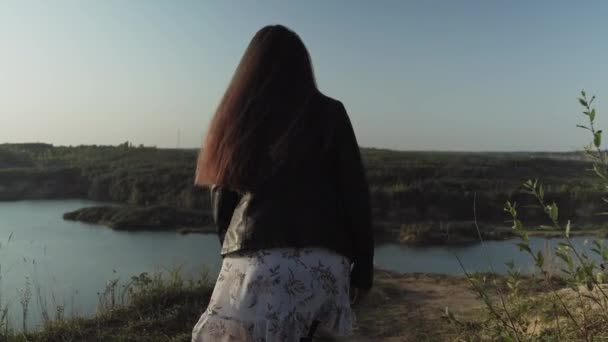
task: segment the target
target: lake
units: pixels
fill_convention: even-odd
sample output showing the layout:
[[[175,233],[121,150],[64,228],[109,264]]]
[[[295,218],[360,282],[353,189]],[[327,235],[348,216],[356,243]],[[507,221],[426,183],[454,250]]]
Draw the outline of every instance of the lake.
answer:
[[[29,285],[32,292],[31,324],[39,322],[41,303],[46,301],[51,313],[58,304],[64,306],[66,313],[92,314],[98,302],[98,293],[103,290],[107,281],[118,278],[125,279],[137,274],[181,267],[184,274],[193,274],[207,269],[215,276],[220,267],[219,244],[216,235],[181,235],[171,232],[117,232],[102,226],[62,220],[63,213],[98,203],[82,200],[45,200],[37,201],[0,202],[0,293],[2,306],[8,303],[14,324],[19,325],[21,312],[19,291]],[[491,241],[486,243],[454,247],[415,247],[392,244],[379,245],[376,249],[375,263],[378,267],[401,272],[423,272],[453,274],[463,274],[455,255],[460,257],[468,271],[489,271],[491,263],[497,272],[505,272],[504,263],[512,260],[524,271],[532,269],[530,258],[519,252],[513,241]],[[531,238],[534,249],[555,245],[558,241]],[[576,244],[583,245],[586,239],[579,237],[574,239]]]

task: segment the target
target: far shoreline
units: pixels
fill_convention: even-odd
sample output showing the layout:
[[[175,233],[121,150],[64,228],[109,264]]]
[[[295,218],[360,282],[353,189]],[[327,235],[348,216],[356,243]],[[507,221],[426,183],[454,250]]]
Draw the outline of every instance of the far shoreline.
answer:
[[[100,202],[84,198],[48,198],[44,199],[20,199],[12,201],[0,201],[0,203],[20,202],[73,201],[89,202],[92,204],[63,214],[65,220],[101,226],[119,231],[138,232],[173,232],[184,235],[191,234],[215,234],[216,230],[207,211],[185,210],[168,206],[132,206],[115,202]],[[437,247],[462,247],[476,245],[484,242],[518,240],[518,236],[506,225],[495,225],[499,229],[483,232],[486,236],[480,241],[476,231],[468,231],[466,237],[453,232],[450,239],[445,239],[434,237],[428,239],[422,238],[412,241],[405,241],[398,236],[398,223],[394,223],[391,230],[376,225],[376,246],[395,245],[414,248]],[[162,217],[163,214],[178,215],[182,214],[187,216],[200,215],[200,225],[186,225],[171,221],[166,223],[158,222],[152,225],[146,222],[151,215],[155,215],[166,222],[169,217]],[[606,236],[608,229],[604,228],[594,228],[590,229],[572,230],[569,236],[599,238]],[[551,230],[529,230],[529,236],[550,240],[564,238],[564,232],[553,229]],[[471,223],[468,221],[453,221],[454,224]],[[117,213],[119,217],[112,219]],[[409,224],[421,224],[419,222]]]

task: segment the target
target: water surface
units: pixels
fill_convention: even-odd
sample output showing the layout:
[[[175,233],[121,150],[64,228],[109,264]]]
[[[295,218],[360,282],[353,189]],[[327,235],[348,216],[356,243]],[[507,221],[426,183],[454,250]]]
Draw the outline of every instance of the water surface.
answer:
[[[32,324],[39,321],[40,309],[45,304],[51,311],[58,305],[64,306],[66,313],[92,314],[98,303],[98,293],[103,290],[107,281],[118,278],[125,279],[140,273],[181,267],[184,274],[189,275],[201,272],[206,267],[214,277],[220,267],[219,244],[216,235],[181,235],[171,232],[117,232],[102,226],[62,220],[62,213],[97,203],[83,200],[61,200],[57,201],[34,201],[0,202],[0,285],[1,305],[9,304],[13,321],[20,323],[20,291],[28,285],[32,292]],[[496,272],[505,272],[504,262],[513,261],[524,271],[532,269],[532,265],[529,257],[518,251],[514,241],[492,241],[487,243],[456,247],[411,247],[394,244],[377,246],[375,261],[377,266],[401,272],[421,272],[455,274],[463,274],[455,255],[460,257],[468,271],[490,271],[492,266]],[[555,245],[558,241],[532,238],[532,245],[536,248]],[[586,238],[575,238],[576,244],[584,245]]]

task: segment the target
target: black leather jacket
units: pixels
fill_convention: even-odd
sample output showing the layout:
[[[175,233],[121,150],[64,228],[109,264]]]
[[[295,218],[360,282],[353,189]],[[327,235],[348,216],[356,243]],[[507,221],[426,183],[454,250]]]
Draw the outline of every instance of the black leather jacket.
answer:
[[[358,146],[352,126],[345,109],[339,101],[324,97],[327,104],[321,117],[330,128],[331,137],[327,153],[299,168],[277,174],[254,192],[238,192],[223,186],[215,185],[211,187],[211,206],[222,246],[221,255],[237,251],[256,250],[277,247],[325,247],[349,258],[352,262],[351,285],[365,290],[372,287],[374,243],[371,220],[370,194]]]

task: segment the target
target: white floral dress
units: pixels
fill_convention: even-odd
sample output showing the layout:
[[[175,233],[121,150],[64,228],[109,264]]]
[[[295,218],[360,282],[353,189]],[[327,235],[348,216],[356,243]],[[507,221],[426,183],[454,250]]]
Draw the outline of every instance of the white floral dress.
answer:
[[[233,253],[225,256],[219,276],[207,309],[193,329],[192,342],[238,341],[264,342],[279,341],[297,341],[308,336],[312,322],[317,321],[319,331],[332,336],[347,336],[351,334],[354,322],[354,315],[350,307],[349,294],[350,262],[347,258],[326,249],[318,248],[276,248],[247,253]]]

